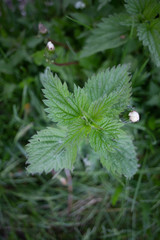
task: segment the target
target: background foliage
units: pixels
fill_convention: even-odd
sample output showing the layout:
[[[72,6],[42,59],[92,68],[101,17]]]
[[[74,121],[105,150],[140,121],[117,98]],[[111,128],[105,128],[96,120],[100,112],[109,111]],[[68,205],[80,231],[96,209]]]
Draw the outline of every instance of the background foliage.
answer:
[[[142,34],[146,25],[142,23],[136,33],[131,31],[132,27],[128,26],[129,35],[122,34],[120,40],[124,45],[119,44],[94,55],[82,58],[81,53],[90,34],[105,17],[111,19],[110,15],[116,16],[127,9],[129,14],[136,15],[136,9],[132,12],[130,6],[124,8],[124,1],[97,1],[85,0],[85,9],[76,9],[74,0],[56,1],[44,1],[40,0],[30,1],[7,1],[1,0],[0,5],[0,121],[1,126],[0,131],[0,239],[74,239],[159,239],[160,231],[160,177],[159,157],[160,153],[159,145],[160,123],[160,69],[155,65],[155,61],[149,52],[155,53],[148,40],[144,42],[145,48],[142,44],[144,35]],[[53,172],[47,175],[28,175],[25,168],[26,154],[25,146],[30,138],[36,131],[52,125],[47,118],[44,109],[39,73],[44,72],[45,66],[50,66],[51,70],[57,73],[63,81],[67,83],[69,90],[73,92],[73,84],[83,87],[86,79],[101,70],[123,63],[131,63],[130,71],[132,75],[133,101],[136,110],[140,112],[141,122],[128,127],[134,136],[140,167],[133,179],[129,181],[122,178],[116,178],[112,176],[101,166],[97,155],[93,155],[89,147],[82,148],[82,153],[71,176],[69,171]],[[48,40],[52,40],[56,48],[55,55],[47,55],[45,47]],[[44,24],[49,32],[45,35],[40,34],[37,27],[40,22]],[[159,16],[149,13],[150,18],[154,18],[156,29]],[[52,62],[56,56],[56,65]],[[70,62],[75,62],[70,65],[63,65]],[[156,38],[160,35],[156,31]]]

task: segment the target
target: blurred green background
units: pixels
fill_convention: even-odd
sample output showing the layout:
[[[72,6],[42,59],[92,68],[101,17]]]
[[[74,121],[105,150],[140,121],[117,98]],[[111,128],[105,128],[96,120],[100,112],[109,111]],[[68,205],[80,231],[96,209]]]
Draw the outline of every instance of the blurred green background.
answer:
[[[129,39],[125,45],[99,53],[89,57],[79,59],[79,52],[83,47],[86,39],[90,34],[90,29],[94,28],[101,19],[124,9],[124,1],[92,0],[84,0],[85,6],[82,10],[75,8],[75,0],[61,0],[57,1],[51,0],[0,0],[0,7],[0,240],[16,240],[20,239],[33,240],[57,240],[120,239],[160,239],[160,139],[160,69],[153,64],[147,49],[143,48],[137,38]],[[100,70],[123,63],[130,63],[131,67],[133,95],[133,105],[140,114],[141,118],[140,122],[129,126],[134,136],[134,143],[136,147],[140,166],[136,175],[130,180],[115,177],[109,174],[100,164],[96,157],[87,149],[82,149],[82,153],[79,157],[72,174],[66,170],[57,173],[53,172],[47,175],[28,175],[26,171],[26,154],[25,147],[29,139],[36,131],[52,124],[48,119],[44,111],[43,96],[41,90],[42,86],[38,75],[45,70],[45,66],[50,66],[51,70],[57,73],[63,81],[67,82],[69,88],[72,92],[73,82],[82,87],[89,76]],[[46,44],[50,39],[55,45],[55,54],[49,54],[46,50]],[[47,29],[46,34],[42,34],[38,26],[41,22]],[[70,62],[74,64],[64,65]]]

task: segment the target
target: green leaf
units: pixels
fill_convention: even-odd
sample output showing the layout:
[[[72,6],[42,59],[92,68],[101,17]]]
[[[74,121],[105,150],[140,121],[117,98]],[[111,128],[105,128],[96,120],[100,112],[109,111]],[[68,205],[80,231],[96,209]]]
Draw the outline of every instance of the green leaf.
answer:
[[[159,19],[155,19],[150,22],[143,23],[138,26],[137,33],[139,38],[143,43],[143,45],[148,47],[151,55],[155,63],[159,68],[160,64],[160,21]]]
[[[88,95],[88,97],[95,103],[95,109],[97,105],[95,101],[100,100],[99,107],[105,110],[105,105],[107,105],[111,104],[112,109],[114,108],[120,112],[124,110],[130,102],[131,88],[130,77],[128,71],[128,65],[124,65],[120,66],[114,67],[103,72],[101,72],[94,76],[89,79],[85,86],[85,90]],[[93,108],[92,105],[91,108]]]
[[[88,96],[84,90],[84,89],[81,88],[76,86],[75,84],[74,86],[74,93],[75,101],[78,107],[80,108],[81,112],[85,111],[89,111],[88,110],[90,103],[90,98],[89,100]]]
[[[89,38],[87,40],[84,48],[81,53],[80,57],[83,58],[104,50],[118,47],[122,45],[127,42],[130,27],[124,25],[124,20],[128,19],[128,15],[124,14],[119,14],[108,17],[102,20],[102,22],[98,24],[96,29],[93,29],[91,33]]]
[[[65,140],[66,136],[66,132],[65,131],[61,129],[51,128],[47,128],[47,129],[40,131],[35,135],[34,135],[30,141],[30,142],[27,147],[28,160],[27,163],[30,164],[27,168],[28,172],[31,173],[42,173],[43,171],[46,173],[50,172],[52,169],[57,170],[65,168],[72,169],[74,161],[75,161],[77,149],[74,145],[75,144],[70,145],[69,143],[66,147]]]
[[[157,2],[157,0],[126,0],[126,6],[125,4],[128,13],[135,16],[136,15],[138,16],[139,14],[139,18],[144,21],[145,18],[147,20],[155,18],[160,11],[160,3]]]
[[[78,145],[86,136],[87,138],[87,134],[90,132],[91,128],[90,125],[86,123],[86,119],[84,119],[82,118],[84,117],[80,118],[73,122],[71,126],[69,128],[67,132],[68,133],[66,138],[66,142],[69,143],[73,142]]]
[[[45,50],[44,49],[34,52],[34,55],[33,53],[32,57],[36,65],[41,66],[41,65],[45,65],[46,61],[45,56],[44,58],[45,52]]]
[[[105,167],[111,172],[114,174],[119,175],[123,175],[127,178],[131,178],[136,172],[138,167],[136,155],[135,148],[129,135],[124,134],[119,137],[119,138],[115,143],[115,148],[116,148],[114,152],[109,152],[109,151],[104,154],[101,159],[101,162],[103,165]]]
[[[122,194],[123,188],[122,186],[118,186],[115,190],[115,191],[111,198],[111,202],[114,207],[119,199],[121,192]]]
[[[68,90],[66,83],[62,84],[58,76],[53,77],[53,76],[49,69],[47,68],[44,74],[41,75],[41,80],[43,85],[45,89],[43,90],[44,94],[47,99],[48,100],[44,100],[44,102],[48,107],[46,110],[48,113],[49,118],[53,121],[58,122],[61,124],[63,123],[67,124],[68,122],[72,122],[77,118],[78,118],[81,113],[74,100],[73,96]]]
[[[113,151],[114,146],[115,142],[115,138],[116,140],[122,132],[122,131],[120,128],[124,125],[120,122],[116,121],[112,119],[105,118],[97,124],[99,125],[94,128],[95,127],[93,127],[89,135],[89,140],[92,148],[97,152],[97,151],[101,154],[102,152],[105,153],[108,151]]]
[[[113,107],[117,103],[118,99],[116,94],[108,94],[110,95],[105,94],[102,98],[99,98],[99,99],[92,102],[89,107],[88,112],[92,120],[97,121],[101,120],[102,118],[106,116],[111,117],[119,115],[119,111]]]

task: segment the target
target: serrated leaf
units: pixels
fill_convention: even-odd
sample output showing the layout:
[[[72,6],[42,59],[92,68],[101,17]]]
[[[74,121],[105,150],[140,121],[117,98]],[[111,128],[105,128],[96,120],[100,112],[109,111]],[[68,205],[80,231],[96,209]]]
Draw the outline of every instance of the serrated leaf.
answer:
[[[117,95],[112,93],[108,95],[106,94],[101,98],[92,102],[88,110],[88,112],[92,120],[97,121],[101,120],[103,117],[107,116],[110,117],[117,116],[119,114],[119,110],[118,112],[117,109],[114,108],[114,105],[117,103],[118,99]]]
[[[127,42],[130,27],[124,25],[124,21],[127,17],[128,20],[128,15],[124,14],[116,14],[114,15],[113,15],[108,18],[104,18],[101,23],[97,24],[97,28],[93,29],[90,36],[87,40],[83,50],[82,51],[80,56],[81,58],[89,56],[98,52],[113,48],[118,47],[122,45]]]
[[[52,169],[57,170],[65,168],[71,169],[73,168],[73,164],[75,160],[77,149],[77,148],[70,145],[65,145],[66,132],[65,131],[61,129],[51,128],[47,128],[47,129],[40,131],[35,135],[34,135],[30,141],[30,142],[27,147],[28,160],[27,163],[30,164],[27,168],[28,172],[31,173],[40,173],[44,172],[47,173],[51,171]],[[71,151],[74,154],[70,154]]]
[[[89,79],[85,86],[85,90],[88,95],[88,96],[92,101],[96,101],[105,96],[109,98],[110,94],[112,94],[113,101],[114,105],[116,102],[115,108],[120,112],[124,110],[130,102],[131,88],[130,77],[128,71],[128,66],[126,65],[119,66],[115,67],[117,68],[114,67],[103,72],[101,72],[94,76]],[[113,107],[113,103],[111,106]]]
[[[114,152],[106,152],[105,155],[102,156],[101,161],[101,162],[103,165],[105,167],[111,172],[114,174],[119,175],[123,175],[128,178],[130,178],[136,173],[137,169],[138,168],[136,155],[135,148],[129,135],[124,134],[122,135],[121,135],[115,144],[115,147],[117,147]]]
[[[145,18],[147,20],[155,18],[160,11],[160,3],[157,2],[157,0],[126,0],[126,6],[125,4],[128,13],[130,13],[132,15],[139,15],[139,18],[144,21]]]
[[[88,96],[84,90],[84,89],[81,88],[76,86],[75,84],[74,86],[74,93],[75,101],[78,107],[80,108],[81,112],[85,111],[89,111],[88,110],[90,103],[90,98],[89,100]]]
[[[125,5],[126,9],[129,14],[134,15],[143,14],[143,13],[147,6],[151,1],[152,0],[125,0],[126,4]]]
[[[101,152],[105,153],[108,151],[113,151],[115,141],[122,132],[121,128],[123,125],[123,124],[119,122],[112,119],[105,118],[102,122],[101,120],[95,128],[93,127],[89,135],[89,141],[91,145],[91,146],[96,152],[103,153]]]
[[[143,45],[148,47],[151,55],[155,63],[159,68],[160,64],[160,21],[159,19],[155,19],[150,22],[143,23],[138,26],[137,33],[139,38],[143,43]]]
[[[72,123],[72,124],[68,130],[67,133],[66,142],[73,142],[78,145],[83,139],[84,138],[85,138],[90,131],[91,128],[90,125],[87,125],[85,119],[83,119],[83,117],[79,119],[78,119]]]
[[[44,94],[47,99],[48,100],[44,100],[44,102],[48,107],[46,110],[48,113],[49,118],[53,121],[66,124],[75,120],[80,115],[80,111],[75,102],[73,96],[68,90],[66,83],[62,84],[58,76],[53,77],[53,76],[49,69],[47,68],[44,74],[41,75],[41,80],[43,85],[45,89],[43,89]]]

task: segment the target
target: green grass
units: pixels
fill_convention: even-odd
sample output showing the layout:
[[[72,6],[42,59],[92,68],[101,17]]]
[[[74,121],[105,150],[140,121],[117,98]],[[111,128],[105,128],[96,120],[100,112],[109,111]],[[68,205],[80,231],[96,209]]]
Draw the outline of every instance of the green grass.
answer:
[[[51,61],[53,56],[44,56],[47,39],[53,39],[56,43],[56,63],[62,63],[77,61],[79,53],[89,32],[85,25],[91,28],[103,17],[122,9],[124,1],[120,1],[117,8],[117,1],[113,1],[97,12],[98,1],[86,1],[87,7],[83,10],[76,10],[72,4],[67,6],[67,1],[59,1],[54,5],[48,6],[42,1],[37,0],[26,6],[26,16],[23,17],[18,9],[18,1],[13,1],[14,11],[8,7],[4,0],[0,4],[0,90],[0,163],[0,240],[17,240],[21,239],[32,240],[51,240],[61,240],[120,239],[132,240],[145,239],[158,240],[160,235],[160,151],[159,147],[160,123],[160,69],[155,67],[150,59],[148,51],[142,47],[136,39],[131,38],[126,45],[119,48],[109,50],[81,60],[76,64],[65,66],[54,65]],[[53,172],[47,175],[28,175],[26,171],[26,154],[25,147],[29,139],[36,131],[53,124],[47,119],[44,109],[43,99],[39,77],[39,73],[44,71],[45,67],[49,65],[53,71],[57,72],[63,81],[66,81],[72,92],[74,82],[82,87],[86,79],[97,71],[122,63],[131,63],[131,72],[133,76],[133,104],[140,113],[142,121],[127,127],[134,135],[140,166],[138,172],[130,181],[113,177],[101,166],[96,156],[88,153],[88,149],[82,149],[73,173],[62,171],[58,173]],[[38,22],[44,23],[49,30],[49,34],[43,37],[38,34]],[[71,20],[67,16],[72,16],[76,21]],[[90,20],[82,17],[90,15]],[[67,45],[67,48],[60,45],[61,43]],[[50,62],[45,62],[48,57]],[[83,25],[79,23],[84,20]]]

